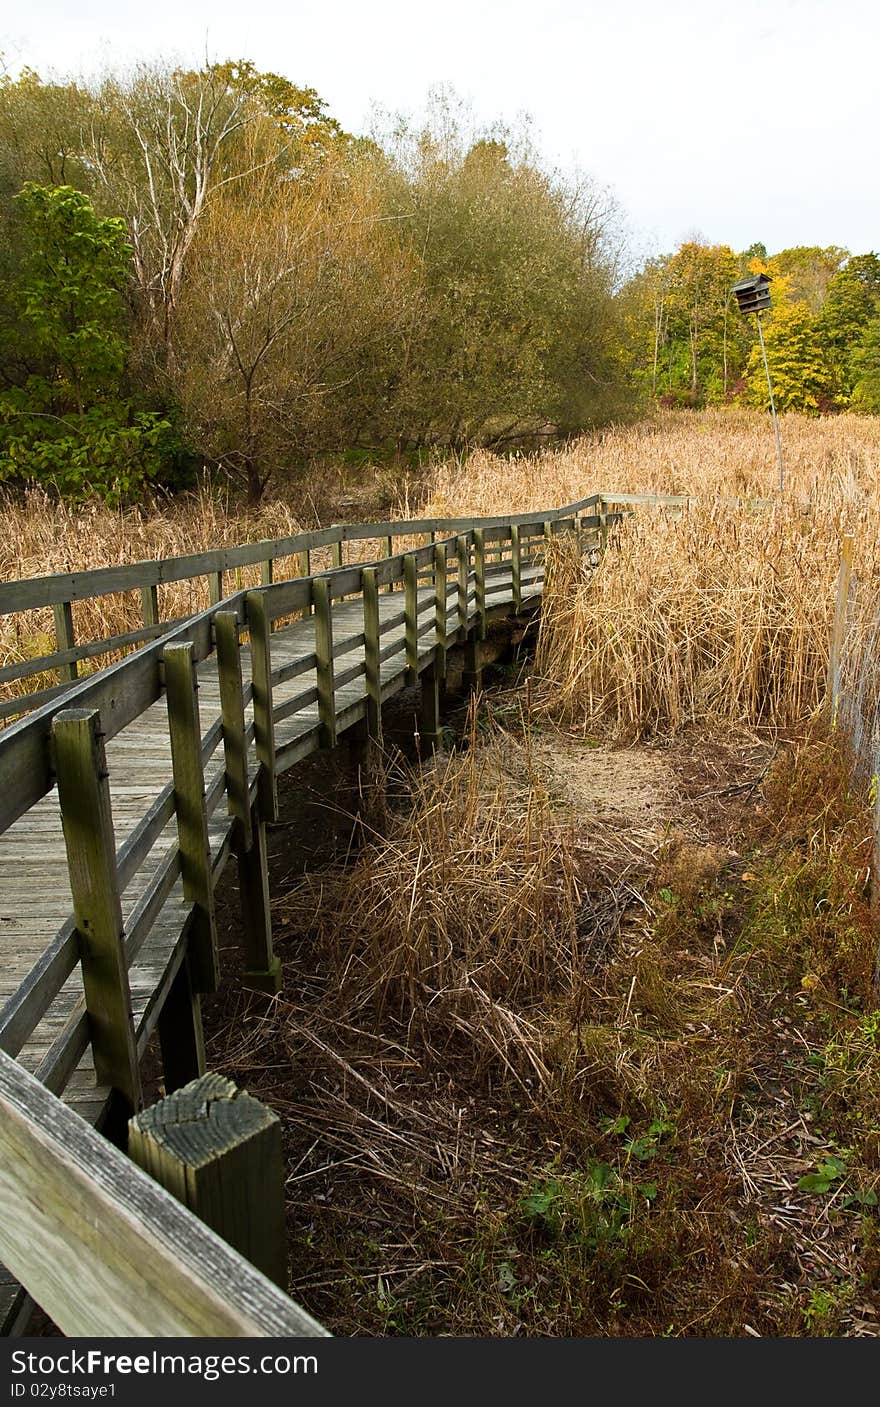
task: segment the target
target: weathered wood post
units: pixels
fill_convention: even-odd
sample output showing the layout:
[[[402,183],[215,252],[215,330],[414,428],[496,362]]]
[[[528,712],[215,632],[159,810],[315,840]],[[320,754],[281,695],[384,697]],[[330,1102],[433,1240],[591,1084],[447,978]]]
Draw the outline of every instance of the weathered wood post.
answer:
[[[159,613],[158,586],[154,584],[141,588],[141,608],[142,620],[145,627],[152,627],[159,624]]]
[[[284,1169],[280,1120],[271,1110],[219,1074],[208,1073],[133,1117],[129,1126],[129,1155],[137,1164],[257,1268],[283,1289],[287,1283]]]
[[[446,659],[448,627],[447,622],[448,605],[447,568],[447,544],[435,544],[434,551],[435,618],[435,659],[438,675],[441,680],[446,677]]]
[[[432,661],[422,672],[420,678],[420,719],[419,730],[421,739],[431,748],[437,747],[440,734],[440,677],[436,664]]]
[[[141,1106],[142,1093],[123,933],[123,921],[116,863],[116,849],[103,736],[97,711],[74,709],[59,712],[52,723],[52,747],[75,918],[80,945],[82,977],[97,1079],[117,1090],[129,1114]]]
[[[468,608],[470,565],[470,538],[466,535],[459,535],[456,540],[456,549],[458,564],[458,573],[457,577],[458,587],[457,599],[458,613],[458,636],[461,643],[466,641],[469,631]]]
[[[71,602],[66,601],[53,604],[53,612],[56,641],[58,652],[75,648],[75,641]],[[78,668],[76,660],[58,666],[59,682],[63,682],[76,680],[78,676]]]
[[[405,554],[403,561],[404,573],[405,657],[407,672],[407,682],[412,686],[418,682],[418,565],[415,552]]]
[[[840,665],[846,627],[846,615],[852,568],[854,538],[852,534],[846,534],[842,539],[834,619],[831,638],[827,679],[827,690],[830,714],[830,723],[832,730],[836,729],[839,708],[840,692]]]
[[[392,536],[388,535],[384,540],[386,549],[386,557],[390,558],[394,555],[393,550],[393,545],[394,541]],[[394,580],[390,578],[386,585],[386,593],[393,593],[394,589]]]
[[[179,968],[171,984],[157,1022],[166,1094],[170,1093],[205,1073],[205,1053],[199,994],[194,990],[188,955],[184,954]]]
[[[163,652],[177,824],[184,898],[195,906],[188,943],[193,983],[198,992],[214,992],[219,984],[219,964],[213,888],[213,874],[209,839],[196,674],[192,642],[168,644]]]
[[[265,821],[275,821],[278,817],[277,789],[275,767],[275,744],[271,668],[271,624],[265,593],[254,590],[246,595],[247,628],[250,636],[255,746],[259,766],[258,793],[260,816]]]
[[[485,535],[484,529],[475,529],[474,534],[474,555],[476,606],[478,618],[478,636],[480,640],[485,640],[487,636],[486,564]]]
[[[375,567],[363,567],[362,574],[363,610],[364,614],[366,714],[368,736],[370,741],[381,747],[382,743],[382,706],[381,689],[379,592],[377,571]]]
[[[234,612],[218,612],[215,620],[228,808],[235,821],[232,843],[237,858],[245,964],[243,982],[246,987],[274,993],[280,989],[281,967],[273,949],[265,824],[260,815],[258,806],[251,808],[238,622]]]
[[[512,596],[514,614],[519,615],[522,609],[522,566],[520,532],[519,526],[514,523],[511,527],[511,562]]]
[[[312,597],[315,626],[316,673],[321,747],[330,748],[335,746],[337,741],[335,695],[335,673],[333,649],[332,602],[330,582],[326,577],[314,577],[312,583]]]
[[[601,496],[597,501],[596,510],[599,521],[599,549],[600,555],[604,554],[607,547],[608,537],[607,517],[604,500]]]

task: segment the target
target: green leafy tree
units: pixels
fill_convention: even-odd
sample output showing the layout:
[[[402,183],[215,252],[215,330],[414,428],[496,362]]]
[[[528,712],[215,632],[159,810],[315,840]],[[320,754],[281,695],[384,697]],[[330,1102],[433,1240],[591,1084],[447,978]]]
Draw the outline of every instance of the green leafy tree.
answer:
[[[870,324],[880,313],[880,257],[873,253],[852,256],[831,281],[819,322],[819,329],[826,355],[833,374],[837,396],[842,404],[847,404],[853,394],[857,377],[861,374],[853,359]]]
[[[447,95],[440,94],[429,125],[421,131],[399,133],[387,174],[389,212],[413,272],[415,296],[402,343],[390,348],[381,420],[401,448],[499,441],[553,428],[576,429],[621,410],[624,398],[611,287],[615,272],[610,228],[615,221],[602,196],[585,184],[567,186],[540,169],[527,143],[506,131],[471,136]]]
[[[823,352],[815,321],[808,306],[803,301],[783,301],[776,304],[771,316],[764,323],[764,335],[776,407],[781,411],[792,410],[816,413],[831,408],[833,388],[832,377]],[[747,373],[749,396],[753,404],[769,409],[769,398],[761,350],[756,343],[749,358]]]
[[[670,256],[651,262],[637,279],[636,321],[642,321],[641,348],[637,355],[642,365],[643,384],[650,378],[651,392],[670,403],[694,406],[726,400],[731,385],[740,371],[748,345],[747,334],[731,312],[730,290],[740,270],[740,262],[728,246],[709,246],[689,240]]]
[[[80,495],[98,492],[111,500],[136,491],[161,474],[174,443],[169,421],[154,413],[142,410],[121,394],[126,352],[121,291],[128,277],[130,254],[122,221],[97,217],[87,196],[69,186],[47,187],[29,183],[16,199],[28,241],[14,296],[20,310],[20,337],[27,374],[0,394],[0,480],[52,482],[62,493]]]
[[[851,402],[853,409],[863,413],[880,414],[880,315],[868,324],[860,342],[852,353],[850,365],[852,384]]]

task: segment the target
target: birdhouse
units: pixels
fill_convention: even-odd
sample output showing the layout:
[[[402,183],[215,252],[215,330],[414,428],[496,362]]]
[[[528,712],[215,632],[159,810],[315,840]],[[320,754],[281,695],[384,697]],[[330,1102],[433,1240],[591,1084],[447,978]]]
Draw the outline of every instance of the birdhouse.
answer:
[[[734,284],[732,290],[736,297],[740,311],[745,314],[757,313],[771,306],[769,286],[770,278],[764,274],[758,274],[743,279]]]

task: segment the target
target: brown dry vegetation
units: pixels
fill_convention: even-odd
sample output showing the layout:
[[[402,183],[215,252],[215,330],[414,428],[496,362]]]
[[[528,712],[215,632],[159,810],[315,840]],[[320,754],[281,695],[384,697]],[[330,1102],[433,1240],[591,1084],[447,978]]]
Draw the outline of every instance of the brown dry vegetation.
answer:
[[[597,492],[645,492],[730,497],[773,498],[776,482],[775,448],[769,417],[757,411],[725,409],[694,412],[661,411],[636,425],[608,429],[536,456],[508,459],[483,451],[438,470],[429,506],[433,513],[499,514],[563,505]],[[793,500],[865,502],[874,498],[880,485],[880,417],[843,415],[816,418],[791,413],[781,417],[787,493]]]
[[[540,627],[537,666],[541,704],[569,726],[592,728],[605,724],[619,739],[673,731],[696,721],[785,729],[806,719],[823,704],[839,557],[838,518],[818,511],[806,517],[781,507],[741,514],[717,505],[692,507],[676,518],[660,512],[640,513],[614,532],[596,570],[564,539],[551,552]],[[867,519],[861,518],[857,557],[862,580],[875,583],[875,600],[880,598],[880,561]]]
[[[113,509],[102,503],[73,507],[35,488],[22,495],[0,495],[0,580],[9,581],[58,572],[88,571],[103,567],[182,555],[291,535],[328,522],[366,518],[388,511],[393,492],[386,477],[380,474],[367,484],[349,480],[342,470],[329,470],[317,483],[291,491],[290,499],[265,500],[257,509],[246,509],[241,502],[204,486],[198,491],[170,499],[157,499],[143,506]],[[73,603],[75,638],[80,642],[98,640],[137,629],[142,621],[139,591],[128,591]],[[0,664],[11,664],[56,650],[51,608],[0,617]],[[160,618],[170,620],[204,609],[208,603],[207,579],[200,577],[159,587]],[[0,686],[0,697],[14,697],[59,682],[52,672]],[[259,566],[237,571],[226,589],[260,584]],[[81,673],[100,667],[119,657],[119,653],[81,664]],[[329,552],[319,551],[314,558],[314,570],[330,567]],[[298,565],[281,561],[276,568],[279,577],[287,567],[295,575]]]
[[[281,1113],[287,1145],[292,1292],[338,1334],[875,1335],[880,1262],[875,1200],[880,1182],[880,1024],[871,1010],[874,937],[866,896],[869,821],[862,797],[849,791],[847,757],[819,733],[791,752],[749,742],[686,743],[666,758],[676,782],[658,837],[600,806],[575,807],[539,760],[553,749],[555,733],[503,732],[484,709],[461,750],[394,784],[387,812],[374,805],[363,845],[351,863],[309,875],[277,904],[278,940],[287,964],[283,999],[235,998],[221,1050],[225,1069]]]
[[[348,483],[342,470],[329,471],[307,488],[301,484],[254,513],[204,492],[140,509],[68,508],[38,492],[0,502],[3,551],[0,555],[0,578],[5,580],[179,554],[290,533],[317,521],[383,515],[396,499],[397,514],[490,514],[558,506],[598,491],[690,492],[702,498],[769,495],[775,480],[773,444],[766,415],[743,410],[661,413],[638,425],[604,431],[531,457],[504,458],[481,451],[441,467],[413,485],[393,486],[388,469],[377,474],[373,487]],[[621,591],[609,583],[598,589],[609,612],[629,599],[622,594],[641,573],[642,586],[658,568],[670,583],[695,587],[691,600],[681,594],[676,609],[686,613],[702,591],[704,609],[725,592],[739,619],[746,619],[746,601],[731,570],[752,578],[746,591],[761,596],[770,613],[762,623],[773,629],[774,612],[786,593],[798,592],[806,610],[798,628],[819,631],[802,642],[817,655],[824,647],[839,531],[858,532],[858,570],[873,572],[877,485],[880,481],[880,421],[875,417],[838,416],[815,419],[791,414],[782,418],[790,508],[742,524],[742,541],[730,509],[692,515],[686,534],[659,515],[621,541],[629,573],[614,573]],[[92,640],[135,629],[141,620],[139,596],[134,592],[74,604],[74,627],[78,640]],[[10,663],[51,651],[55,644],[50,611],[0,621],[0,663]],[[202,579],[161,588],[160,608],[168,620],[206,605],[207,585]],[[49,676],[10,687],[14,693],[57,682]],[[781,585],[772,575],[783,558],[789,580]],[[256,569],[241,574],[241,585],[256,582]],[[695,563],[703,562],[701,578],[691,584]]]
[[[313,872],[277,900],[277,938],[286,964],[284,995],[275,1001],[230,990],[211,1060],[281,1113],[287,1144],[292,1293],[336,1333],[876,1335],[880,1272],[880,1024],[871,980],[876,938],[868,902],[871,817],[844,746],[812,721],[822,700],[840,531],[856,532],[856,566],[869,604],[880,575],[872,539],[880,458],[880,421],[784,417],[783,432],[791,489],[788,504],[742,512],[712,497],[766,496],[773,481],[773,444],[766,416],[737,412],[670,414],[527,460],[478,455],[438,472],[429,509],[436,514],[528,510],[569,502],[597,490],[691,492],[702,500],[680,517],[641,511],[618,531],[596,573],[562,550],[551,559],[536,677],[528,691],[474,717],[462,745],[413,775],[398,769],[370,782],[359,845],[347,864]],[[10,575],[121,560],[292,530],[281,507],[246,525],[201,507],[169,511],[167,534],[135,516],[8,518],[30,547],[6,564]],[[606,740],[640,739],[643,768],[662,756],[664,789],[626,814],[574,795],[566,781],[575,752],[588,776],[590,754]],[[603,749],[605,771],[627,770],[630,751]]]

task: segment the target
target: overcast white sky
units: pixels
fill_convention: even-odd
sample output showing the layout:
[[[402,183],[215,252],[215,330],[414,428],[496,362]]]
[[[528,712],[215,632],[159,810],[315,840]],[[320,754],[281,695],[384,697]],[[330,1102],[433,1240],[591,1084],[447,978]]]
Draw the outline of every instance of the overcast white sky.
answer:
[[[0,15],[0,46],[13,70],[25,62],[42,73],[80,74],[162,55],[187,59],[245,57],[318,91],[345,128],[356,133],[369,127],[373,106],[410,113],[421,108],[432,85],[451,84],[485,122],[530,114],[536,142],[547,161],[566,167],[578,166],[612,189],[626,213],[636,244],[651,253],[672,248],[692,233],[741,249],[761,239],[771,252],[795,244],[840,244],[857,253],[880,249],[880,63],[880,5],[877,0],[615,0],[440,0],[429,6],[416,0],[210,0],[32,0]]]

